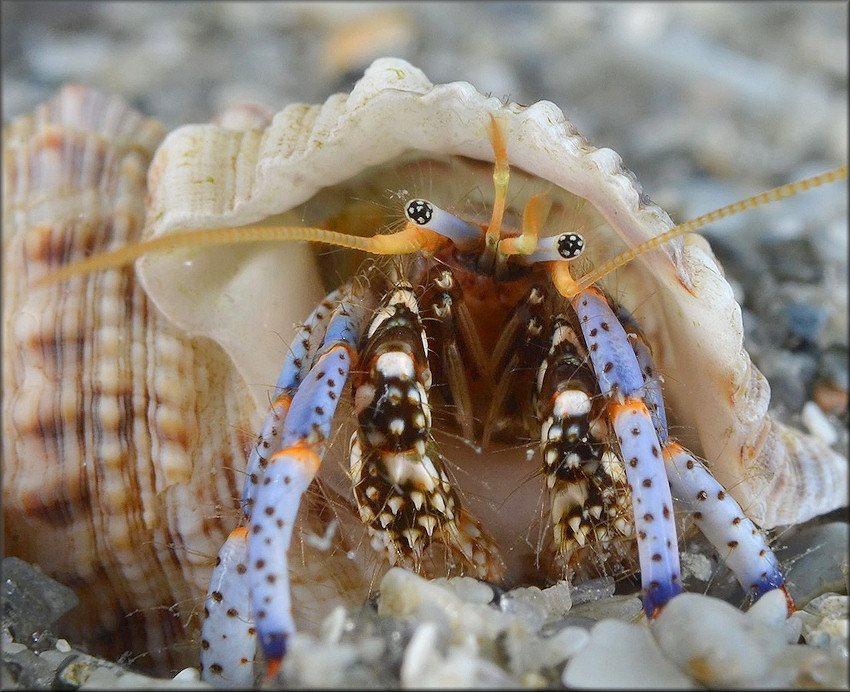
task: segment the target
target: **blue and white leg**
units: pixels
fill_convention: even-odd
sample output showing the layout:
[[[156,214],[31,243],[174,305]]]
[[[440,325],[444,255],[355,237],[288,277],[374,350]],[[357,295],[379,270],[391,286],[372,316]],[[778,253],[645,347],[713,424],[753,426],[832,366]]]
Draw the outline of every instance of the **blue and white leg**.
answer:
[[[763,534],[746,515],[738,503],[725,490],[698,459],[678,443],[669,439],[664,405],[659,378],[654,372],[649,349],[630,315],[620,308],[618,315],[626,326],[644,376],[647,391],[645,397],[660,439],[663,443],[662,453],[667,469],[667,475],[674,497],[690,511],[697,525],[706,537],[715,547],[742,586],[751,601],[755,601],[768,591],[781,587],[785,594],[790,614],[795,608],[785,586],[778,561],[766,542]]]
[[[270,458],[256,496],[250,524],[248,550],[248,571],[253,611],[260,640],[271,675],[277,667],[285,652],[287,638],[294,630],[291,609],[287,552],[290,546],[293,526],[301,499],[318,470],[331,429],[331,424],[352,364],[365,321],[365,308],[343,298],[331,319],[321,348],[312,367],[304,378],[294,396],[283,427],[281,450]]]
[[[349,288],[345,286],[330,293],[315,309],[296,333],[287,355],[275,388],[275,396],[256,442],[249,456],[246,467],[246,479],[243,487],[242,508],[246,518],[250,519],[251,511],[258,486],[271,456],[279,450],[283,425],[290,407],[291,401],[300,384],[312,365],[317,352],[324,340],[328,325],[328,318]]]
[[[241,527],[231,532],[218,554],[205,603],[200,662],[203,679],[218,687],[251,687],[254,680],[253,666],[256,652],[256,632],[251,615],[250,594],[247,572],[247,528]]]
[[[740,506],[693,455],[676,442],[670,441],[664,447],[663,454],[668,470],[668,475],[673,492],[692,514],[695,522],[703,533],[716,548],[726,564],[732,571],[751,601],[758,600],[764,593],[778,588],[785,593],[789,616],[795,609],[793,602],[785,586],[783,576],[777,559],[767,544],[763,534],[745,514]]]
[[[318,471],[333,418],[353,361],[368,309],[346,293],[336,297],[341,298],[328,324],[324,325],[318,308],[300,333],[303,338],[288,356],[278,383],[282,391],[266,421],[256,449],[256,483],[249,474],[244,506],[251,525],[234,531],[219,554],[220,558],[213,573],[208,601],[240,600],[246,590],[250,597],[250,607],[244,617],[249,627],[235,630],[221,624],[226,621],[221,616],[206,619],[201,636],[206,643],[204,679],[216,683],[245,678],[233,660],[235,651],[241,652],[256,648],[254,638],[258,635],[266,657],[269,675],[274,674],[285,651],[287,638],[294,630],[291,611],[287,552],[301,499]],[[226,556],[239,551],[239,563]],[[321,333],[321,348],[316,348],[317,332]],[[240,653],[238,663],[244,658],[254,658]]]
[[[604,295],[597,288],[590,288],[576,295],[572,300],[601,391],[608,400],[611,423],[616,433],[632,496],[643,592],[643,605],[648,617],[653,618],[665,604],[682,590],[677,540],[671,493],[661,452],[662,447],[650,413],[643,399],[646,393],[642,371],[630,341]]]

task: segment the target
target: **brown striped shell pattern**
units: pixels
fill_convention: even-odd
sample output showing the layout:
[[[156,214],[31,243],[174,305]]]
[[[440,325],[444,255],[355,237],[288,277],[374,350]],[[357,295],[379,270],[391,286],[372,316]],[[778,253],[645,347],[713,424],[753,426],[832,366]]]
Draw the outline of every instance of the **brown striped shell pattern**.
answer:
[[[491,114],[505,124],[512,179],[507,215],[516,217],[530,196],[545,189],[554,201],[545,235],[569,223],[587,239],[585,270],[674,226],[666,213],[648,200],[615,151],[591,146],[549,101],[526,107],[482,95],[466,82],[432,85],[422,72],[402,60],[376,60],[349,94],[336,94],[320,105],[291,104],[272,118],[250,108],[231,112],[212,124],[182,126],[164,138],[159,124],[88,88],[70,85],[44,106],[4,128],[3,211],[3,495],[5,552],[29,560],[77,592],[83,603],[68,617],[67,635],[96,648],[145,654],[162,668],[194,663],[200,611],[215,553],[238,519],[245,458],[261,422],[294,326],[358,263],[347,253],[319,253],[303,242],[195,249],[143,257],[134,267],[96,273],[44,288],[31,289],[30,282],[65,263],[142,239],[188,230],[262,223],[310,225],[369,235],[399,222],[406,197],[425,196],[469,218],[487,218],[492,197],[492,150],[485,130]],[[769,417],[769,387],[744,350],[741,311],[705,239],[691,233],[639,258],[606,278],[604,287],[634,314],[652,347],[673,423],[682,443],[707,460],[712,473],[763,528],[799,522],[847,503],[847,460],[824,444]],[[315,622],[335,601],[358,602],[376,582],[378,571],[350,494],[329,469],[340,468],[332,453],[300,515],[292,592],[302,622]]]

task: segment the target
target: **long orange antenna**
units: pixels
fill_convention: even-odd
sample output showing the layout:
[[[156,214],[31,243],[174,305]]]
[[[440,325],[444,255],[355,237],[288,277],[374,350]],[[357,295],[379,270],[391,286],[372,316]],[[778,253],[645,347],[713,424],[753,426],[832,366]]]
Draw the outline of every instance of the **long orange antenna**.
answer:
[[[34,288],[60,282],[71,277],[126,265],[143,256],[187,248],[246,243],[288,240],[299,240],[322,243],[364,251],[372,254],[383,255],[407,254],[434,248],[444,240],[432,232],[418,227],[411,222],[404,229],[392,234],[368,236],[356,236],[313,227],[265,226],[247,226],[231,228],[206,229],[170,234],[128,245],[111,252],[104,252],[61,268],[44,276],[33,282]]]
[[[847,165],[794,183],[786,184],[721,208],[679,225],[621,254],[581,277],[570,285],[565,296],[570,298],[646,252],[685,234],[696,230],[708,224],[741,212],[751,209],[827,184],[847,178]]]

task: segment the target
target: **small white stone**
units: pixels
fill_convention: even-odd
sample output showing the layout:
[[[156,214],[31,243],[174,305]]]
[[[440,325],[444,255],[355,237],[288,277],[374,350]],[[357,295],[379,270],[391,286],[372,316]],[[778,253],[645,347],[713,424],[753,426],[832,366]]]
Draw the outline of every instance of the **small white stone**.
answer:
[[[569,611],[572,606],[571,587],[569,582],[565,580],[543,590],[542,594],[545,600],[550,616],[559,617],[563,617]]]
[[[562,676],[562,681],[567,687],[608,688],[694,688],[695,684],[669,661],[663,657],[650,632],[647,628],[614,620],[603,620],[595,625],[590,633],[590,640],[584,648],[568,662]]]
[[[708,557],[702,554],[684,552],[680,554],[681,569],[683,577],[689,574],[701,581],[707,582],[711,579],[712,573],[712,565]]]
[[[189,682],[200,681],[200,673],[198,669],[191,667],[187,667],[177,673],[172,680],[176,681]]]
[[[831,593],[827,593],[815,599],[802,610],[793,614],[791,618],[800,621],[803,638],[809,645],[832,653],[841,657],[846,661],[848,657],[848,596]]]
[[[780,629],[784,632],[786,643],[793,644],[797,642],[801,633],[802,622],[788,617],[785,593],[779,589],[775,589],[764,594],[757,602],[753,604],[747,612],[747,616],[757,619],[769,626]]]
[[[413,617],[423,621],[431,621],[450,630],[451,643],[467,646],[475,639],[490,641],[509,624],[503,614],[488,605],[465,602],[445,584],[430,581],[402,568],[391,568],[381,581],[378,614],[384,616]]]
[[[726,602],[700,594],[683,593],[670,601],[652,625],[652,630],[663,653],[682,670],[690,673],[700,682],[710,687],[725,686],[743,686],[790,683],[791,681],[777,680],[773,662],[786,648],[784,628],[760,620],[759,611],[753,616],[749,616]],[[763,612],[768,612],[771,605],[769,601]]]
[[[587,645],[590,640],[590,634],[588,630],[582,627],[578,627],[568,626],[548,638],[548,642],[557,648],[560,653],[561,661],[572,657],[578,653]]]
[[[71,647],[67,640],[61,638],[56,640],[55,647],[60,652],[66,653],[71,651]]]
[[[426,622],[417,628],[411,638],[405,650],[400,672],[401,686],[408,687],[415,686],[424,674],[427,665],[431,663],[434,658],[439,656],[436,647],[438,631],[434,623]]]
[[[835,428],[826,415],[814,401],[807,401],[803,406],[801,413],[801,421],[812,435],[819,438],[827,444],[831,445],[838,441],[838,434]]]
[[[499,606],[502,612],[514,616],[528,625],[533,631],[537,631],[543,624],[546,619],[548,611],[547,602],[540,588],[535,587],[520,587],[508,592],[500,599]]]
[[[584,617],[596,620],[615,619],[626,622],[633,622],[642,617],[643,609],[640,599],[635,596],[613,596],[599,600],[590,601],[571,608],[570,615],[577,617]]]
[[[784,622],[787,616],[787,606],[784,592],[780,589],[773,589],[765,594],[748,609],[746,616],[757,619],[766,624],[773,626],[779,626]]]
[[[494,593],[491,587],[473,578],[462,576],[444,580],[445,582],[457,595],[465,601],[472,603],[489,604],[493,599]],[[443,580],[438,579],[434,582],[439,582]]]
[[[7,642],[3,641],[3,654],[14,655],[23,651],[27,649],[25,645],[17,642],[11,641]]]
[[[338,604],[323,621],[320,627],[320,637],[323,642],[329,644],[334,644],[339,642],[347,621],[347,612],[344,606]]]
[[[572,585],[571,588],[571,599],[574,606],[588,602],[604,599],[613,596],[615,589],[614,579],[611,577],[602,577],[600,578]]]

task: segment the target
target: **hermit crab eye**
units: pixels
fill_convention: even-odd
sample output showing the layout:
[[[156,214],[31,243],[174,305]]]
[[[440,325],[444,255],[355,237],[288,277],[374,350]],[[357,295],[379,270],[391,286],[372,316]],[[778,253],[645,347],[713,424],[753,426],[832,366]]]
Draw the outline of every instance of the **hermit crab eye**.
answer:
[[[585,245],[583,237],[579,234],[572,232],[556,235],[539,239],[535,251],[526,259],[529,264],[533,263],[550,261],[573,260],[582,254]]]
[[[434,206],[426,200],[418,199],[413,199],[408,202],[405,209],[405,213],[408,219],[414,223],[421,226],[427,226],[433,216],[434,210]]]
[[[565,233],[557,236],[557,246],[558,252],[563,259],[572,259],[579,256],[582,252],[584,247],[584,240],[579,234],[573,233]]]
[[[482,230],[477,226],[463,220],[423,199],[411,199],[405,205],[405,215],[409,221],[418,226],[432,231],[448,238],[457,246],[461,248],[479,244],[482,238]]]

